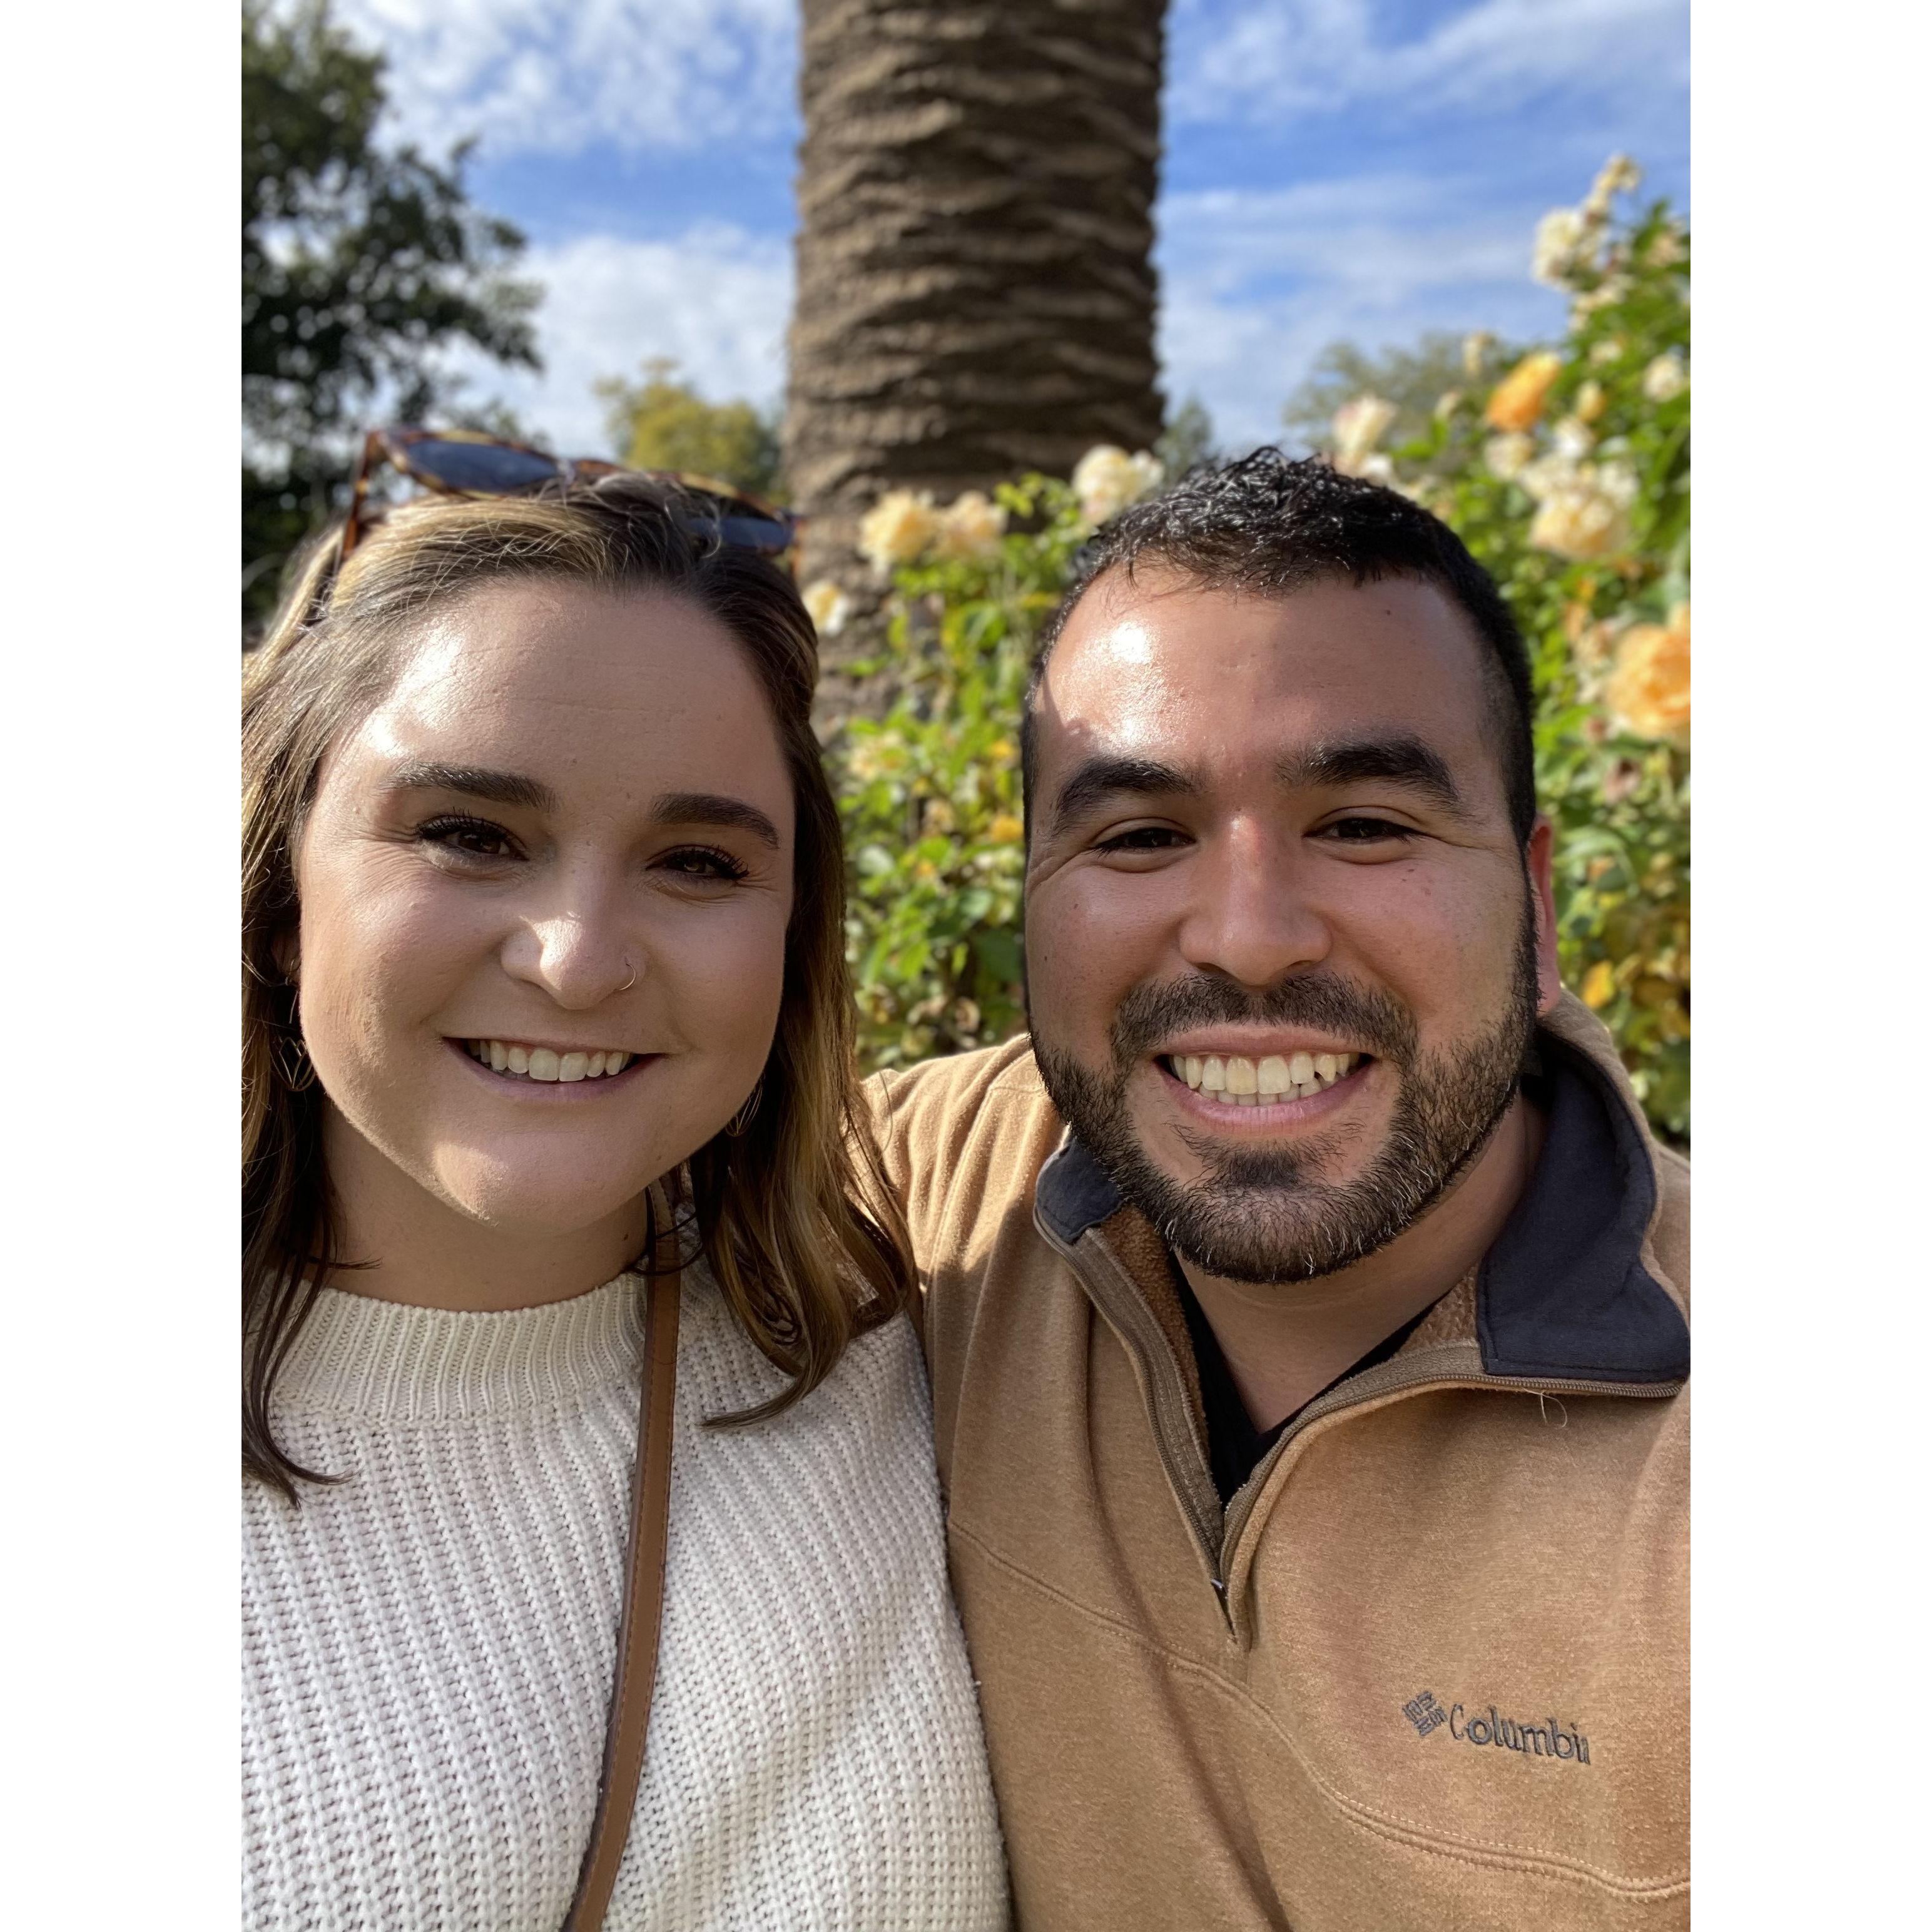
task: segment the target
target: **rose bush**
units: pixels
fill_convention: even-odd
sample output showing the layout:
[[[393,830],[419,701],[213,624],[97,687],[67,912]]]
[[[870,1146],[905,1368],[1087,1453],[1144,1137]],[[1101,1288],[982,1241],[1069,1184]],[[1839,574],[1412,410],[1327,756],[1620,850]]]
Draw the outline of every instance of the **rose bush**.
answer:
[[[1522,354],[1497,382],[1481,383],[1486,334],[1466,346],[1470,387],[1445,394],[1422,436],[1381,449],[1394,410],[1378,396],[1357,397],[1338,414],[1331,455],[1339,466],[1404,489],[1454,526],[1510,598],[1529,646],[1538,699],[1535,738],[1540,800],[1556,826],[1559,943],[1565,979],[1612,1027],[1640,1096],[1659,1130],[1679,1142],[1689,1138],[1689,232],[1664,203],[1620,214],[1640,182],[1633,164],[1614,157],[1580,206],[1544,218],[1532,248],[1532,271],[1571,298],[1564,340]],[[886,651],[902,694],[884,720],[849,722],[829,748],[844,813],[853,886],[848,929],[868,1066],[899,1064],[1003,1038],[1021,1025],[1019,706],[1037,626],[1058,600],[1073,554],[1093,527],[1163,480],[1152,455],[1101,447],[1084,458],[1070,482],[1033,476],[943,508],[903,494],[882,500],[864,524],[864,548],[894,584]],[[814,585],[807,598],[832,615],[832,597]]]

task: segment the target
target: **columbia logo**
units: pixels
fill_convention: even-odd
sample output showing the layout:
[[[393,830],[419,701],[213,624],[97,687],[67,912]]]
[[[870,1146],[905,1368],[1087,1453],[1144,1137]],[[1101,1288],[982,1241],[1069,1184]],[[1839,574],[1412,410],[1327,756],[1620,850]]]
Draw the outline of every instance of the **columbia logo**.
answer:
[[[1588,1740],[1573,1725],[1566,1728],[1552,1716],[1539,1723],[1499,1716],[1496,1706],[1487,1706],[1486,1714],[1468,1715],[1464,1705],[1457,1702],[1444,1710],[1432,1692],[1425,1690],[1402,1706],[1402,1714],[1413,1724],[1419,1736],[1426,1737],[1444,1724],[1452,1740],[1479,1747],[1491,1747],[1588,1766],[1591,1762]]]
[[[1448,1714],[1436,1702],[1432,1692],[1425,1690],[1403,1706],[1403,1714],[1414,1726],[1419,1735],[1425,1736],[1447,1720]]]

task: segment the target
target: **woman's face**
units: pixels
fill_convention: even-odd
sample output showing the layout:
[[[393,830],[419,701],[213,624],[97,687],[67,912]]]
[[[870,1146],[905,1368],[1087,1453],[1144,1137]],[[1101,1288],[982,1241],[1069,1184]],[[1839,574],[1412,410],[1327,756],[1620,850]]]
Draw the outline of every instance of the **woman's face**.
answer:
[[[794,870],[793,795],[769,707],[736,641],[697,606],[668,594],[611,595],[578,586],[524,582],[484,586],[430,620],[383,702],[328,756],[296,857],[301,908],[296,968],[304,1036],[328,1100],[331,1172],[353,1222],[359,1180],[406,1204],[397,1174],[472,1220],[525,1234],[572,1233],[632,1212],[644,1188],[716,1134],[752,1092],[767,1058],[779,1010]]]

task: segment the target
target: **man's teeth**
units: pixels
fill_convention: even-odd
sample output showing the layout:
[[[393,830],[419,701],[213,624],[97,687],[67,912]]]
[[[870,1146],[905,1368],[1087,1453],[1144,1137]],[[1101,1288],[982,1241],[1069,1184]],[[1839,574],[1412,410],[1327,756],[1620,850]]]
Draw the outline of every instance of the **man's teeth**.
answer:
[[[619,1050],[558,1053],[553,1049],[493,1040],[466,1041],[465,1047],[472,1057],[498,1072],[526,1077],[539,1082],[569,1083],[620,1073],[638,1056]]]
[[[1257,1061],[1243,1056],[1167,1056],[1163,1064],[1190,1088],[1222,1102],[1244,1106],[1262,1106],[1312,1096],[1335,1084],[1357,1066],[1363,1056],[1352,1053],[1311,1054],[1304,1051],[1288,1057],[1270,1056]]]

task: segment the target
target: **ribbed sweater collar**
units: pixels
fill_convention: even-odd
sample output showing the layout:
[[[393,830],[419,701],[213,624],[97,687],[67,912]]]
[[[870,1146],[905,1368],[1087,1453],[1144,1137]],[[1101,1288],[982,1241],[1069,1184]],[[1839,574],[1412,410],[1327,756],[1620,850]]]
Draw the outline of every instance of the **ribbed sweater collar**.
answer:
[[[638,1277],[627,1273],[592,1292],[543,1306],[500,1312],[456,1312],[392,1304],[332,1288],[322,1289],[276,1384],[276,1406],[355,1414],[373,1421],[431,1421],[550,1406],[634,1377],[639,1334]]]

